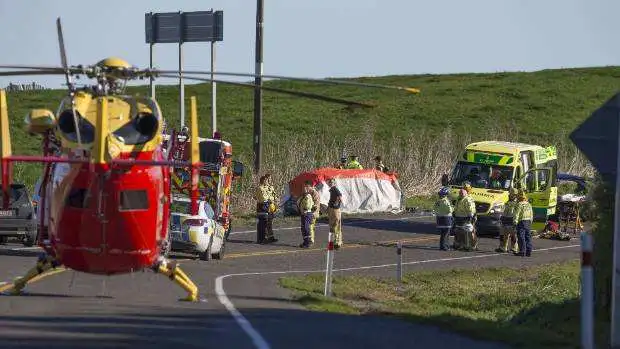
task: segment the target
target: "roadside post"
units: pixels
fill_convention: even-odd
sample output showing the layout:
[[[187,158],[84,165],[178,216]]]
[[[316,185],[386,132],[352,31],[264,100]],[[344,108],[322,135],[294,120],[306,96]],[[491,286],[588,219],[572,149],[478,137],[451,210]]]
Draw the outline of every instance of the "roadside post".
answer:
[[[324,294],[327,298],[331,296],[332,277],[333,261],[333,251],[334,247],[333,238],[333,233],[329,232],[328,244],[327,253],[326,270],[325,283]]]
[[[592,262],[592,250],[593,246],[591,233],[583,232],[581,234],[581,298],[581,349],[594,349],[594,286]]]
[[[613,187],[615,191],[613,234],[613,252],[611,300],[610,348],[620,348],[620,178],[619,174],[620,160],[620,91],[610,98],[570,134],[570,139],[578,148],[589,159],[605,181]]]
[[[399,286],[402,285],[402,261],[403,263],[402,256],[402,242],[398,240],[397,245],[397,258],[398,258],[396,274],[397,272],[397,279],[399,283]]]

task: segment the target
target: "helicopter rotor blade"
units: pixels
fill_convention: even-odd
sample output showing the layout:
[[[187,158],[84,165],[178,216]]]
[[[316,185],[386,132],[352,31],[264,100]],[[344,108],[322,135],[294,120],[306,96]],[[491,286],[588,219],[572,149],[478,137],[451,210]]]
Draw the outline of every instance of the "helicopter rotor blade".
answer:
[[[58,70],[62,72],[64,72],[64,68],[59,66],[49,66],[39,65],[35,66],[31,65],[24,65],[14,64],[12,65],[0,65],[0,69],[18,69],[39,70]]]
[[[242,73],[227,72],[195,71],[181,71],[180,73],[194,75],[212,75],[210,74],[228,76],[251,77],[258,77],[280,79],[303,81],[329,84],[346,85],[361,87],[387,89],[391,89],[405,91],[412,93],[420,93],[420,90],[416,88],[406,87],[400,86],[358,82],[333,79],[320,79],[316,78],[294,77],[277,75]],[[170,74],[179,73],[178,70],[153,70],[154,73]]]
[[[366,103],[353,101],[337,98],[317,94],[271,87],[261,86],[261,89],[274,92],[286,94],[329,102],[343,104],[350,106],[358,106],[370,108],[375,107],[375,105]],[[203,78],[195,77],[184,75],[184,79],[192,80],[204,82],[209,82],[213,81],[217,83],[234,85],[243,87],[254,88],[257,86],[252,84],[222,80]],[[168,74],[160,74],[159,77],[172,78],[178,78],[178,75]]]
[[[12,76],[33,75],[62,75],[66,74],[62,71],[54,70],[23,70],[21,71],[0,71],[0,76]]]
[[[63,34],[62,29],[61,20],[59,16],[57,19],[57,31],[60,54],[60,55],[62,67],[65,71],[65,75],[67,84],[68,86],[72,86],[71,85],[67,60],[65,47]]]

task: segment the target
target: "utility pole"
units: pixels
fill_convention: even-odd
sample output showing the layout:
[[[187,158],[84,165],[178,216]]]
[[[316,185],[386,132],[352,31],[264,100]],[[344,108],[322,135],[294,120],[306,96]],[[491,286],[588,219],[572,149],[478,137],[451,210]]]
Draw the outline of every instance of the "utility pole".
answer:
[[[254,170],[255,174],[259,175],[262,158],[262,85],[263,63],[263,8],[264,10],[263,0],[257,0],[256,21],[255,63],[255,75],[254,112],[254,140],[253,138],[255,160],[254,163]]]

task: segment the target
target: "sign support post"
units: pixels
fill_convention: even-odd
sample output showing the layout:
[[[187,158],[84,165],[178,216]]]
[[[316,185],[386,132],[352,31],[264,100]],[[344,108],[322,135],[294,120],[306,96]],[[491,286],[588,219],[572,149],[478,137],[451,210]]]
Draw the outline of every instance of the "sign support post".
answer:
[[[184,126],[185,116],[184,88],[183,69],[183,44],[189,42],[211,42],[211,80],[214,79],[215,61],[215,42],[219,41],[223,41],[223,11],[209,11],[179,12],[157,13],[150,12],[145,14],[145,40],[150,46],[150,68],[153,69],[153,52],[154,44],[159,43],[178,43],[179,73],[179,115],[182,127]],[[212,95],[212,123],[213,133],[216,129],[216,100],[215,83],[212,81],[213,94]],[[150,80],[151,97],[155,98],[155,87],[152,76]]]

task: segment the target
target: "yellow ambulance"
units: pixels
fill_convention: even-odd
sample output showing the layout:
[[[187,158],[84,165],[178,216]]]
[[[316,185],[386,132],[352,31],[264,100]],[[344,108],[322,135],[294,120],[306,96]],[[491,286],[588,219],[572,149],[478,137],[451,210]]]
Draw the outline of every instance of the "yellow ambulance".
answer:
[[[482,141],[468,144],[463,152],[459,154],[455,165],[450,175],[446,174],[442,175],[442,184],[451,188],[450,199],[455,203],[459,191],[467,181],[472,185],[471,195],[475,201],[477,220],[476,226],[478,234],[499,234],[500,219],[511,188],[523,188],[533,208],[534,218],[532,230],[540,231],[545,225],[549,216],[555,214],[557,199],[557,175],[558,167],[556,146],[543,147],[536,145],[498,141]]]

